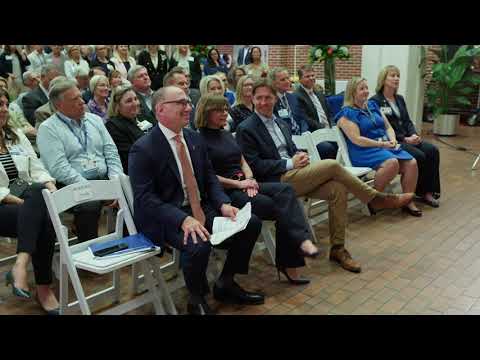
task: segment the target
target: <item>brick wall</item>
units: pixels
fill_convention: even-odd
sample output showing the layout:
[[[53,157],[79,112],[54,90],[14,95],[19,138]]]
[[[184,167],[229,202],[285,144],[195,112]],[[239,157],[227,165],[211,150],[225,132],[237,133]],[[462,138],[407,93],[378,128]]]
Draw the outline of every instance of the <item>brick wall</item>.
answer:
[[[296,70],[300,66],[308,63],[308,51],[310,47],[309,45],[296,45],[296,50],[294,45],[270,45],[269,50],[269,67],[274,67],[278,66],[287,67],[292,75],[294,75]],[[336,80],[349,80],[352,76],[361,76],[362,45],[352,45],[350,49],[352,57],[347,61],[338,60],[336,66]],[[217,47],[221,53],[233,54],[233,45],[217,45]],[[314,67],[318,78],[323,79],[324,74],[323,63],[321,64],[315,64]]]

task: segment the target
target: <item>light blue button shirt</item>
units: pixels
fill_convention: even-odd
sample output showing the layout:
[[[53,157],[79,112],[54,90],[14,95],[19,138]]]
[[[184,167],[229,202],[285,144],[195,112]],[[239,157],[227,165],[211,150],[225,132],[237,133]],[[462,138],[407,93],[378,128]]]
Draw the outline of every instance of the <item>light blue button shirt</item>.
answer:
[[[67,185],[94,178],[112,177],[124,172],[117,149],[101,118],[94,114],[86,113],[80,124],[76,121],[67,117],[61,113],[56,113],[41,124],[38,130],[37,143],[42,161],[49,172],[59,182]],[[96,171],[86,173],[81,165],[88,160],[95,162]]]

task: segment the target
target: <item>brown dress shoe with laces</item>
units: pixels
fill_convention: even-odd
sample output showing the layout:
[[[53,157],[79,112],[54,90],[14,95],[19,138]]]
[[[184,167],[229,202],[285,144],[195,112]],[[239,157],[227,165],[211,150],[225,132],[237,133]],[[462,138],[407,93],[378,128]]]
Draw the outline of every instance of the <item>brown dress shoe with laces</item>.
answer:
[[[391,209],[397,208],[401,208],[405,206],[410,203],[413,199],[415,195],[414,193],[390,194],[381,193],[374,198],[374,199],[369,202],[369,206],[375,210],[382,209],[393,208]]]
[[[336,262],[346,270],[356,273],[361,273],[361,268],[360,264],[353,260],[349,252],[342,246],[340,247],[332,247],[329,258],[331,262],[332,261]]]

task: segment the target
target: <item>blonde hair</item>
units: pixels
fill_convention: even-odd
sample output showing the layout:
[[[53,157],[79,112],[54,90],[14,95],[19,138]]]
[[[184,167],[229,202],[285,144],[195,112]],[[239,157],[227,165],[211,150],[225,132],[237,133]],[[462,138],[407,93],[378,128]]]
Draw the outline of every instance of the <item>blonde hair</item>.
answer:
[[[234,105],[239,105],[241,104],[245,105],[243,94],[243,86],[246,80],[252,80],[255,84],[255,80],[253,76],[249,75],[243,75],[245,76],[240,77],[237,84],[236,89],[236,99]]]
[[[389,72],[394,72],[398,74],[398,76],[400,76],[400,72],[399,68],[393,65],[388,65],[381,70],[378,76],[376,88],[375,89],[376,93],[380,93],[384,91],[383,90],[386,78],[387,77]]]
[[[95,75],[90,79],[89,83],[89,87],[92,94],[94,94],[95,89],[100,81],[102,81],[106,82],[107,86],[109,86],[109,82],[108,78],[104,75]]]
[[[354,98],[356,90],[358,86],[362,81],[366,81],[366,79],[365,78],[357,77],[352,77],[348,82],[346,88],[344,98],[344,102],[343,106],[346,107],[353,107],[354,105]]]
[[[225,92],[225,88],[223,82],[218,76],[214,75],[209,75],[202,78],[199,85],[201,96],[204,96],[208,94],[208,87],[211,81],[214,81],[212,80],[218,81],[221,86],[223,95]]]
[[[208,119],[209,113],[213,110],[221,110],[229,108],[228,100],[222,95],[207,94],[207,95],[201,97],[197,103],[197,107],[195,115],[195,122],[197,129],[207,127],[208,123]]]
[[[133,87],[131,86],[120,86],[122,85],[118,86],[112,90],[111,99],[109,103],[108,110],[107,114],[110,119],[118,116],[119,114],[118,108],[121,100],[126,93],[130,91],[134,92]]]

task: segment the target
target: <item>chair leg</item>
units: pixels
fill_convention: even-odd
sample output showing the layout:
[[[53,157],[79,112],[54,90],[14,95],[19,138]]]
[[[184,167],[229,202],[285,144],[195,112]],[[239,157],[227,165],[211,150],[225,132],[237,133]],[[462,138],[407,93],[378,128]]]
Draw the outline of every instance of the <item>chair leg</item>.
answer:
[[[134,264],[133,263],[131,273],[132,271],[132,292],[137,295],[140,293],[140,280],[139,282],[140,270],[138,264]]]
[[[303,211],[304,218],[308,226],[310,233],[311,234],[313,243],[318,244],[318,240],[316,236],[315,232],[311,223],[308,214],[309,212],[310,211],[305,209],[305,205],[303,203],[303,199],[296,199],[298,200]]]
[[[272,263],[275,267],[275,246],[276,248],[275,240],[273,237],[268,225],[265,223],[263,223],[261,231],[261,235],[262,237],[268,252]]]
[[[120,271],[118,270],[112,272],[112,286],[114,290],[113,291],[113,302],[114,304],[118,304],[120,301],[120,292],[121,288],[120,283]]]
[[[150,262],[151,266],[154,271],[154,275],[156,280],[158,284],[159,290],[160,291],[164,306],[166,308],[167,314],[172,315],[178,315],[176,308],[165,280],[160,269],[160,262],[156,259],[151,258],[147,260]]]
[[[160,295],[153,278],[150,267],[150,263],[146,261],[141,261],[142,268],[145,278],[146,284],[150,292],[156,315],[164,315],[165,313],[164,307],[163,307]]]
[[[68,308],[68,273],[67,267],[62,261],[62,256],[61,254],[60,265],[59,274],[60,288],[59,292],[60,298],[60,314],[62,315],[66,314],[66,312]]]
[[[82,286],[79,278],[78,273],[75,267],[72,263],[67,263],[67,270],[72,283],[81,311],[83,315],[92,315]]]

